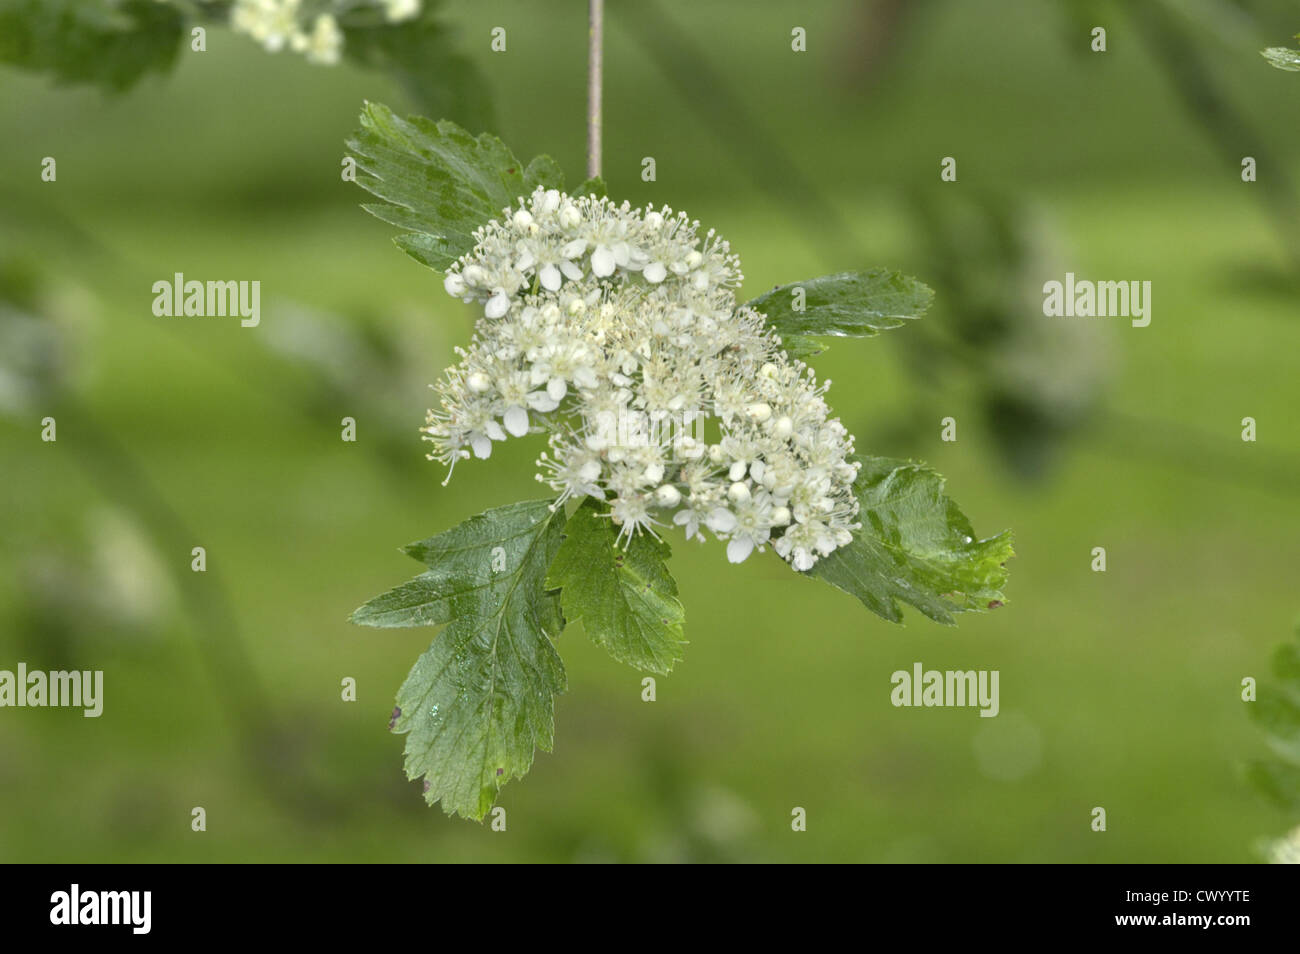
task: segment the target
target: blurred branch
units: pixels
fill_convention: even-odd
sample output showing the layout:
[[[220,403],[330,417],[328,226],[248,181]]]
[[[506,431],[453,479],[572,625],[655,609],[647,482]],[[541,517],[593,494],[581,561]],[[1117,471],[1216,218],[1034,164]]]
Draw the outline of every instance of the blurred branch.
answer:
[[[1234,105],[1220,83],[1216,82],[1205,56],[1189,38],[1166,6],[1154,3],[1135,3],[1126,6],[1148,45],[1162,65],[1174,89],[1193,118],[1206,130],[1213,144],[1230,164],[1236,168],[1244,155],[1254,156],[1260,167],[1270,170],[1257,181],[1258,195],[1273,220],[1293,265],[1300,268],[1300,200],[1282,162],[1270,153],[1262,138]]]
[[[602,132],[602,112],[604,0],[589,0],[589,30],[587,98],[587,177],[592,180],[601,176]]]

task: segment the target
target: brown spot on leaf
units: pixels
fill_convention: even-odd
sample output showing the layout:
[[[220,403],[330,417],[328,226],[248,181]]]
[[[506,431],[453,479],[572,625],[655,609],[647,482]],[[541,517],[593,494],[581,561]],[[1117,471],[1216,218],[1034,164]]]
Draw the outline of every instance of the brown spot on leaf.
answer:
[[[391,731],[395,726],[397,721],[401,715],[401,707],[395,706],[391,715],[388,727]]]
[[[1002,607],[1004,605],[1002,601],[998,600],[993,600],[988,603],[988,609],[994,609]]]

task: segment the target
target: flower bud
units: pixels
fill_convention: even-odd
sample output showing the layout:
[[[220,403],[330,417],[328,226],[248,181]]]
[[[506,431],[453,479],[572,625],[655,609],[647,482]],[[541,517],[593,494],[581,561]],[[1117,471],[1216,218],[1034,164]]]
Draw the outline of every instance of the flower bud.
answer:
[[[670,508],[675,507],[681,502],[681,493],[676,487],[670,484],[664,484],[655,490],[655,500],[660,506]]]

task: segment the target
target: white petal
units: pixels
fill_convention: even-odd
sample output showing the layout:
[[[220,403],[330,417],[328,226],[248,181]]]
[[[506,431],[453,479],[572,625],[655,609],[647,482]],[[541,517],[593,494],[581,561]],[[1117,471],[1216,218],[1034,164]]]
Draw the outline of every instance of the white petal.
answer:
[[[727,546],[727,558],[732,563],[741,563],[751,554],[754,548],[753,540],[747,536],[742,536],[731,539]]]
[[[560,253],[561,257],[565,259],[573,259],[582,255],[585,251],[587,247],[587,242],[583,239],[575,239],[561,248]]]
[[[681,495],[677,488],[670,484],[664,484],[656,489],[655,494],[656,501],[660,506],[667,507],[675,507],[681,502]]]
[[[444,280],[444,287],[448,294],[454,297],[460,297],[464,295],[465,291],[465,283],[461,275],[454,273],[448,273]]]
[[[544,288],[550,291],[555,291],[559,289],[562,282],[562,278],[560,270],[553,264],[548,264],[541,268],[538,273],[541,284]]]
[[[665,266],[660,262],[653,262],[645,266],[643,274],[647,281],[654,284],[662,282],[666,277],[667,271]]]
[[[506,410],[503,419],[504,427],[510,434],[516,437],[521,437],[527,434],[529,425],[527,412],[524,408],[517,406],[512,406]]]
[[[553,399],[548,393],[541,391],[528,393],[527,398],[529,406],[538,412],[545,413],[555,410],[558,406],[559,402]]]
[[[472,434],[469,439],[474,456],[481,459],[485,459],[489,457],[491,452],[491,440],[486,436],[479,434]]]
[[[505,315],[509,308],[509,298],[502,292],[498,292],[489,299],[485,307],[485,317],[492,319],[500,318]]]
[[[715,533],[721,534],[728,533],[735,529],[737,522],[735,515],[725,508],[719,507],[711,511],[704,523]]]
[[[491,440],[502,441],[507,440],[506,435],[499,424],[494,420],[489,420],[485,426],[485,433]]]
[[[567,383],[564,378],[556,377],[548,381],[546,391],[556,403],[563,399],[567,392]]]
[[[560,269],[563,274],[571,280],[579,280],[584,276],[581,267],[571,261],[565,260],[560,263]]]
[[[599,277],[606,277],[612,274],[616,267],[616,261],[613,252],[604,246],[599,246],[593,251],[591,259],[593,274]]]

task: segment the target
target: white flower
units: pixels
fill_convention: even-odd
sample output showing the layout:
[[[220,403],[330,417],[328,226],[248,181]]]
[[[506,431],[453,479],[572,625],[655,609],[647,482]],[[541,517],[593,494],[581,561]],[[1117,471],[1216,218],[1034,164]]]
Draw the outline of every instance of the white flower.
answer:
[[[344,38],[336,18],[328,12],[317,13],[309,22],[303,11],[301,0],[234,0],[229,22],[232,29],[248,35],[270,52],[277,52],[287,47],[304,55],[309,62],[332,65],[340,61]],[[418,13],[420,0],[383,0],[389,20],[401,19]]]
[[[503,418],[505,430],[515,437],[521,437],[527,434],[529,426],[527,410],[518,406],[511,406],[505,412]]]
[[[415,17],[419,13],[421,6],[420,0],[382,0],[385,10],[386,19],[391,22],[397,22]]]
[[[493,442],[539,430],[546,433],[550,451],[540,456],[538,478],[565,498],[587,496],[606,501],[622,542],[659,524],[655,514],[682,528],[688,538],[703,539],[701,527],[727,543],[727,560],[738,563],[770,545],[797,569],[808,570],[820,558],[851,541],[858,507],[852,486],[857,473],[852,438],[839,422],[829,418],[824,392],[808,367],[787,357],[760,313],[736,304],[735,291],[743,276],[726,242],[669,208],[640,210],[593,196],[574,197],[541,188],[475,232],[476,247],[451,267],[443,284],[448,294],[484,306],[474,339],[439,385],[441,409],[430,412],[423,434],[436,448],[430,456],[451,465],[467,455],[487,457]]]
[[[334,17],[328,14],[320,14],[315,20],[305,55],[309,62],[327,65],[334,65],[340,61],[343,42],[343,35]]]

